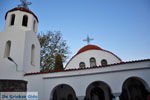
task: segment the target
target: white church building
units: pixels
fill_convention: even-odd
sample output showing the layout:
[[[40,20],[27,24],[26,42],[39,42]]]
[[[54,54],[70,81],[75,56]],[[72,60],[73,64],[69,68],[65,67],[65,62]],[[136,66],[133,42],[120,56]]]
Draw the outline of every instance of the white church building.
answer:
[[[150,100],[150,59],[139,60],[124,62],[115,54],[100,47],[95,45],[87,45],[80,49],[68,62],[65,67],[65,70],[59,71],[40,72],[40,44],[36,35],[38,23],[38,18],[32,11],[27,8],[27,5],[23,5],[12,9],[7,12],[5,16],[5,25],[3,30],[0,34],[0,92],[38,92],[38,96],[39,100],[116,100]]]

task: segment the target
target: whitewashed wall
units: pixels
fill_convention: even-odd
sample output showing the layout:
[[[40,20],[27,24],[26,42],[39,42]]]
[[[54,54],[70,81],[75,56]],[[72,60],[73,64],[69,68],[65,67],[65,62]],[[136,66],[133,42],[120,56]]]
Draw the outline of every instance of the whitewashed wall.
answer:
[[[86,67],[90,67],[90,58],[93,57],[97,60],[96,61],[97,66],[101,65],[101,61],[102,59],[106,59],[108,63],[108,64],[112,64],[121,62],[118,58],[110,53],[100,50],[89,50],[85,51],[79,54],[74,57],[73,58],[68,64],[66,67],[66,69],[77,68],[79,68],[79,64],[80,62],[84,62],[86,65]]]
[[[80,100],[81,100],[84,98],[86,91],[87,87],[92,83],[96,81],[100,81],[104,82],[109,85],[112,93],[115,94],[121,93],[122,89],[123,82],[127,79],[131,77],[138,77],[142,79],[150,86],[150,81],[149,77],[150,73],[150,61],[145,61],[147,62],[140,62],[127,64],[111,66],[110,67],[102,68],[87,69],[81,70],[72,71],[60,72],[51,73],[47,74],[31,75],[25,77],[28,82],[29,90],[32,91],[38,91],[40,95],[40,100],[49,100],[51,97],[53,89],[57,86],[62,84],[66,84],[72,87],[74,90],[79,99]],[[150,91],[148,86],[145,87]]]
[[[35,17],[31,14],[26,12],[20,11],[12,11],[7,14],[6,22],[5,23],[5,27],[3,31],[1,32],[0,33],[0,48],[1,48],[0,52],[0,56],[1,60],[6,59],[5,57],[4,59],[4,55],[6,43],[7,41],[11,41],[10,56],[16,63],[18,66],[18,70],[19,70],[23,71],[27,73],[28,72],[36,72],[40,71],[40,45],[35,32],[33,30],[33,23],[35,19],[37,21]],[[35,46],[35,63],[33,66],[31,63],[31,49],[33,43]],[[27,27],[23,26],[22,27],[22,23],[23,15],[27,15],[28,17],[28,22]],[[10,25],[10,21],[12,13],[13,14],[15,14],[15,20],[14,25]],[[8,63],[5,64],[5,66],[2,66],[2,62],[0,62],[0,70],[3,71],[3,67],[4,67],[9,66]],[[8,71],[9,74],[9,69],[7,69]],[[8,61],[6,62],[10,62],[11,61]]]

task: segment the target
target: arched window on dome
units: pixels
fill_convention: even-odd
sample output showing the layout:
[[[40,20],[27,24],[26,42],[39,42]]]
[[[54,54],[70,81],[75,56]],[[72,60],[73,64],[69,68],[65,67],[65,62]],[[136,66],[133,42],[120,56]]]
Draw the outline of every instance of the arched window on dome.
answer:
[[[31,65],[35,66],[35,46],[36,45],[32,44],[31,51]]]
[[[10,25],[14,25],[15,19],[15,14],[12,14],[11,17],[10,21]]]
[[[91,59],[90,57],[90,67],[96,66],[96,60],[93,56]]]
[[[107,60],[106,59],[102,59],[101,61],[101,65],[104,66],[108,65],[107,64]]]
[[[85,68],[85,63],[84,62],[80,62],[79,64],[79,68]]]
[[[28,17],[29,16],[25,15],[24,14],[22,22],[22,26],[26,26],[27,28],[28,21]]]
[[[6,42],[5,48],[4,57],[6,58],[10,56],[11,43],[10,39],[9,41]]]

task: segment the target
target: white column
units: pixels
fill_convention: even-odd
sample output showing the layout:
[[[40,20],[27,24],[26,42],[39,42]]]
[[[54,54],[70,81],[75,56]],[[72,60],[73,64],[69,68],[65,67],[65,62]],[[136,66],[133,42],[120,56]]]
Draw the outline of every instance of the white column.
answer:
[[[114,97],[115,95],[115,100],[120,100],[119,95],[120,97],[120,93],[113,93]]]
[[[115,97],[116,100],[120,100],[120,98],[119,97]]]

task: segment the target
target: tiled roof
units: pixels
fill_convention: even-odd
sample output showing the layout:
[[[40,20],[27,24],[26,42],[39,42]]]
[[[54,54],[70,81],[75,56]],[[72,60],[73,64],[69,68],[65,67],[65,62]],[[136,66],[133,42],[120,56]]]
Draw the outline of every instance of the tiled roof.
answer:
[[[123,62],[111,64],[109,64],[105,66],[99,66],[89,67],[83,68],[69,69],[57,71],[53,71],[41,72],[36,72],[26,73],[25,76],[30,75],[44,74],[53,73],[58,72],[62,72],[75,71],[89,69],[98,68],[111,67],[115,66],[116,65],[120,65],[134,63],[141,62],[150,61],[150,59],[145,59],[141,60],[137,60],[133,61]]]
[[[77,54],[79,54],[85,51],[90,50],[103,50],[101,48],[95,45],[87,45],[85,46],[78,51]]]
[[[14,8],[8,11],[7,12],[5,16],[5,20],[7,18],[7,14],[10,12],[19,10],[20,11],[28,12],[29,13],[33,15],[37,20],[38,22],[38,19],[36,15],[30,10],[25,8],[19,7],[15,8]]]

